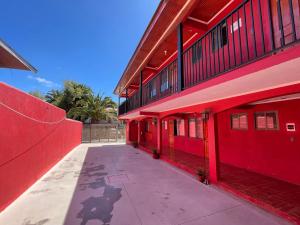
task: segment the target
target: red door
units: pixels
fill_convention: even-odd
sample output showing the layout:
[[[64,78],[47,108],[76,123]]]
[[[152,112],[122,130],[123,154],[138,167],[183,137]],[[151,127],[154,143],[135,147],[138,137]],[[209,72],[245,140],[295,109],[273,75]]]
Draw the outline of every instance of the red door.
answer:
[[[169,155],[170,159],[174,159],[174,120],[169,120],[168,123],[168,138],[169,142],[168,140],[169,146],[168,146],[169,151]]]

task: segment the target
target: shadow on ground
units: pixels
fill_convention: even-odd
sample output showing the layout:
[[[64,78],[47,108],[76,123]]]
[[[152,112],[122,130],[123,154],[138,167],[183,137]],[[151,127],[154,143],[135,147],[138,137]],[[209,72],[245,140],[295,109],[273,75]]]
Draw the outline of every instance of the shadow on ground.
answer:
[[[122,196],[121,194],[122,188],[113,186],[107,183],[106,177],[108,174],[104,165],[100,163],[100,153],[103,158],[103,151],[117,147],[121,147],[116,145],[106,145],[108,146],[96,147],[90,147],[87,152],[81,171],[74,175],[74,178],[78,178],[77,184],[63,225],[75,225],[77,224],[84,225],[88,224],[90,220],[96,220],[100,221],[105,225],[109,225],[113,215],[112,213],[115,203],[120,200]]]

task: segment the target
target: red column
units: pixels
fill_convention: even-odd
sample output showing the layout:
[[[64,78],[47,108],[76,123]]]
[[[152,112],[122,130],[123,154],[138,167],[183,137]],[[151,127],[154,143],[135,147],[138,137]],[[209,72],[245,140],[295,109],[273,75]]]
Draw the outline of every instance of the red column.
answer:
[[[161,142],[162,138],[162,120],[159,118],[157,118],[157,150],[160,154],[162,153],[161,150],[162,152],[161,146],[162,140]]]
[[[140,145],[141,137],[141,121],[138,121],[138,145]]]
[[[216,123],[216,115],[215,115],[212,113],[210,113],[209,118],[207,122],[208,130],[208,141],[209,167],[209,181],[212,183],[216,183],[218,178],[217,167],[217,154],[216,135],[217,130]]]
[[[130,144],[130,122],[128,119],[126,122],[126,144]]]

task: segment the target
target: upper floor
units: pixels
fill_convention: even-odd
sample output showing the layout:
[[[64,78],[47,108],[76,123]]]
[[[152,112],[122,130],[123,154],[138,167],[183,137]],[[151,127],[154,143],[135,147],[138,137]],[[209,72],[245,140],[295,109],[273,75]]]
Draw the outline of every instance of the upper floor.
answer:
[[[115,90],[116,94],[126,99],[119,107],[119,116],[150,104],[168,96],[173,95],[208,81],[235,70],[273,55],[279,51],[297,44],[300,38],[300,21],[299,0],[228,0],[174,1],[170,0],[161,2],[140,43],[128,65]]]

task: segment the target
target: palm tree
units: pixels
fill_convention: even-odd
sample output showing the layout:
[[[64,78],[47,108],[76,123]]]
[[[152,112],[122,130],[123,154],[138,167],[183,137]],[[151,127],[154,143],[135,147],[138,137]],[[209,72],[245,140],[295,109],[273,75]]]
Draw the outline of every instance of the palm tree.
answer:
[[[78,119],[82,121],[90,121],[90,123],[96,123],[102,120],[104,120],[110,122],[116,120],[117,116],[116,109],[116,103],[112,101],[113,100],[109,97],[105,97],[101,96],[99,94],[96,96],[89,96],[87,100],[81,100],[79,106],[73,108],[69,110],[68,115],[69,118]]]

